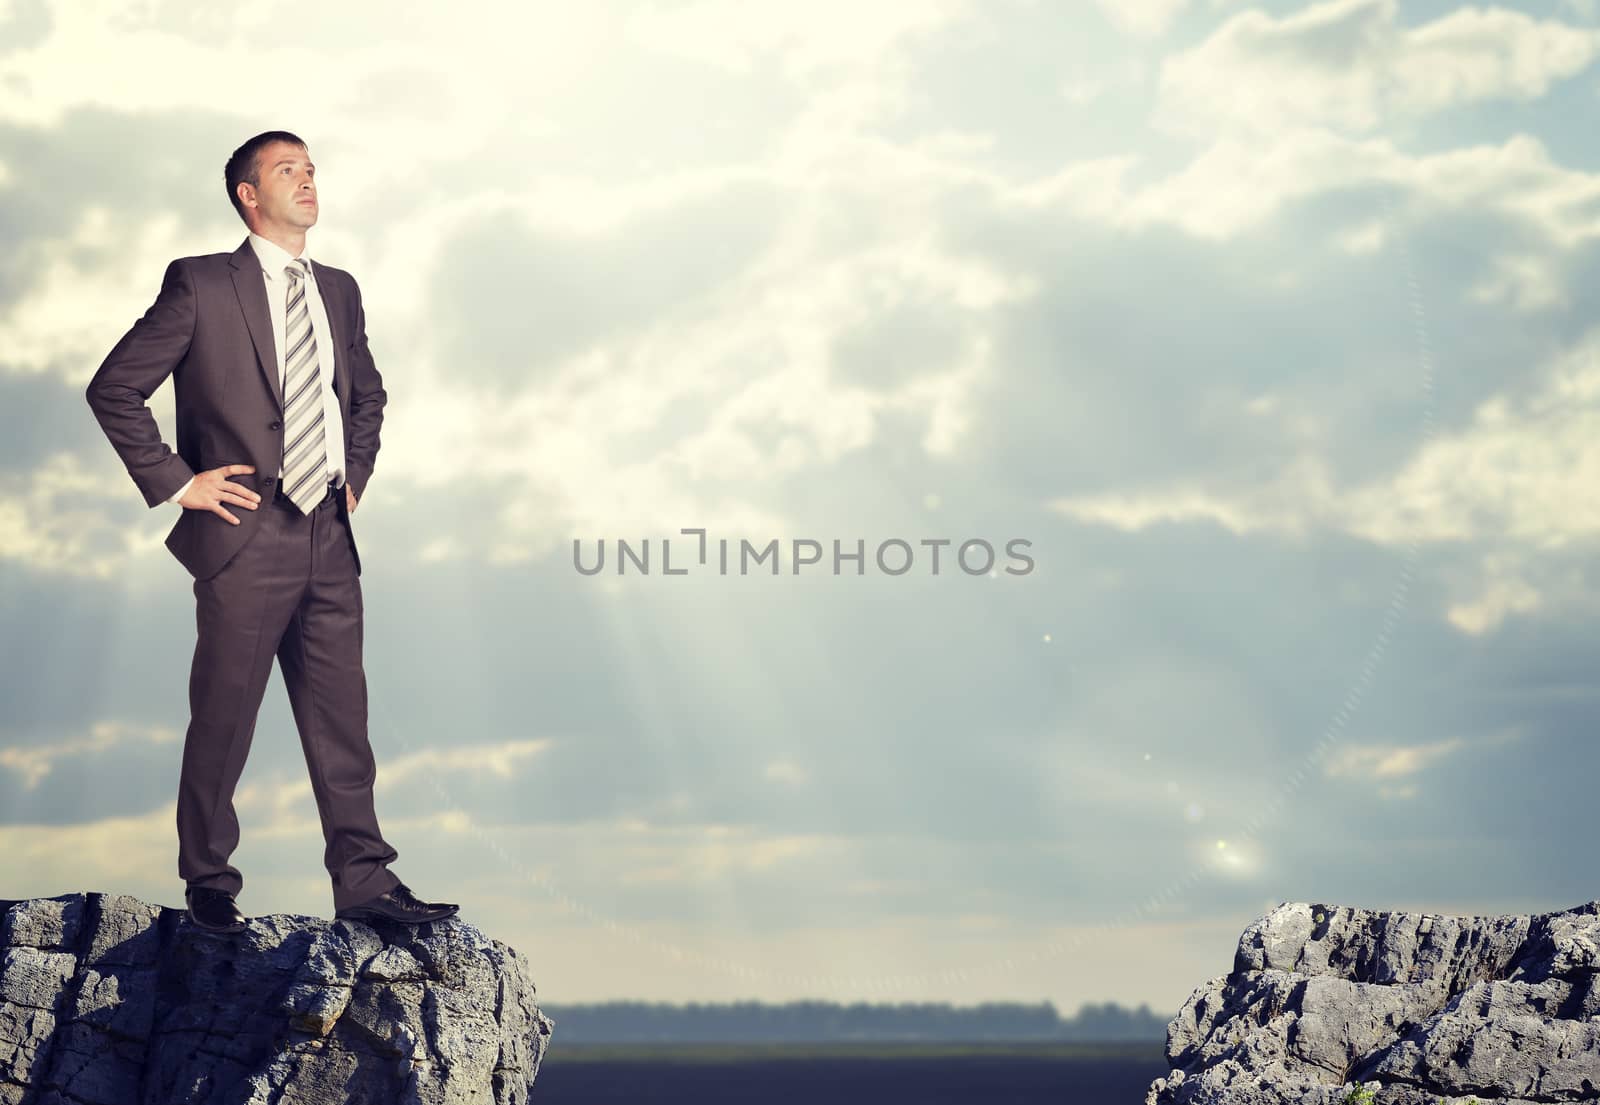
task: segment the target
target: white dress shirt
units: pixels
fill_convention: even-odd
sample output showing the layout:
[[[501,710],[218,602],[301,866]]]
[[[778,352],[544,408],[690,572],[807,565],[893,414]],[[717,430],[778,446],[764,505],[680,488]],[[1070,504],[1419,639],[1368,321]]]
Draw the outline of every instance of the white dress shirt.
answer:
[[[313,270],[305,278],[307,307],[315,343],[324,409],[323,427],[328,478],[342,488],[345,482],[343,429],[341,411],[334,385],[334,341]],[[277,244],[252,232],[248,237],[261,264],[273,330],[280,389],[285,385],[286,355],[287,298],[290,279],[284,271],[295,258]],[[192,478],[167,500],[177,504],[193,484]],[[281,453],[278,471],[280,486],[283,473]],[[299,256],[310,262],[309,254],[303,247]]]

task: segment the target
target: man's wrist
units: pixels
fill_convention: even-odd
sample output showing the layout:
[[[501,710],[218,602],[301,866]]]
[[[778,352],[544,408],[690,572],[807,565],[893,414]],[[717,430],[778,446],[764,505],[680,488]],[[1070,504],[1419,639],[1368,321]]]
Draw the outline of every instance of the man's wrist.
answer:
[[[166,501],[173,503],[179,503],[183,497],[188,491],[194,482],[194,478],[192,475],[189,480],[171,496]]]

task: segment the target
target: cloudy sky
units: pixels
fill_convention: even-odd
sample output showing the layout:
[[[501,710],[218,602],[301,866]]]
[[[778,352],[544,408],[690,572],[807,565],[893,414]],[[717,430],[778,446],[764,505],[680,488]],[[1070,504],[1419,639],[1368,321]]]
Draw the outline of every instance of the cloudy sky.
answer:
[[[308,250],[360,281],[371,348],[391,397],[375,474],[357,514],[379,815],[404,880],[530,956],[544,1001],[769,999],[1147,1001],[1164,1012],[1230,964],[1238,931],[1282,899],[1468,913],[1553,910],[1599,898],[1592,852],[1600,403],[1597,5],[1188,0],[338,5],[314,21],[301,5],[0,1],[0,660],[0,896],[117,890],[180,908],[174,812],[195,623],[190,577],[162,546],[179,507],[147,508],[84,404],[83,385],[154,297],[170,258],[233,250],[245,236],[221,182],[226,155],[252,133],[284,127],[308,140],[323,202]],[[332,914],[315,806],[280,676],[273,674],[237,799],[244,912]],[[697,527],[715,541],[781,542],[783,572],[660,571],[661,541],[690,565]],[[616,539],[652,546],[651,573],[615,574]],[[950,558],[966,540],[995,546],[995,570],[968,574]],[[903,575],[879,567],[873,551],[898,539],[918,554]],[[591,556],[602,538],[612,559],[600,576],[574,570],[574,540]],[[810,539],[826,558],[793,575],[790,543]],[[171,386],[151,404],[173,442]],[[832,543],[868,556],[832,573]],[[950,540],[936,575],[922,541]]]

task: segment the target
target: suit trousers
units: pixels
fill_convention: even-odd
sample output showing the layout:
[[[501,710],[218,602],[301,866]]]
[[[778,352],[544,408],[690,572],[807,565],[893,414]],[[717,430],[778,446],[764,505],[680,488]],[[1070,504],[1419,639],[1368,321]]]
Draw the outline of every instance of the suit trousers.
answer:
[[[274,656],[279,664],[297,726],[326,845],[324,863],[332,882],[335,911],[390,890],[401,880],[386,868],[399,856],[380,833],[373,800],[376,767],[367,732],[368,700],[362,660],[364,610],[343,487],[331,490],[319,506],[304,514],[280,492],[260,501],[257,533],[212,578],[195,580],[197,635],[189,686],[191,717],[184,744],[176,814],[179,841],[178,872],[188,885],[214,887],[238,894],[244,879],[229,860],[241,833],[232,799],[247,757]]]

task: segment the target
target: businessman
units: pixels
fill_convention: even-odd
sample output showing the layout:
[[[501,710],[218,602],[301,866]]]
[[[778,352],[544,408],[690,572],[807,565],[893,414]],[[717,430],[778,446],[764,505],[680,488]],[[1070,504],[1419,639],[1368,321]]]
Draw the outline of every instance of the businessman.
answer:
[[[229,198],[250,233],[234,251],[179,258],[168,264],[157,300],[112,349],[85,390],[94,415],[149,506],[171,502],[182,508],[165,544],[195,579],[197,638],[189,679],[189,716],[177,799],[178,873],[186,882],[187,918],[202,930],[238,933],[247,924],[236,903],[243,876],[228,860],[240,837],[233,799],[275,655],[284,679],[318,808],[336,917],[416,923],[453,916],[458,905],[420,900],[389,868],[398,854],[381,834],[371,794],[377,770],[368,738],[360,563],[350,521],[373,470],[387,395],[369,350],[360,290],[350,274],[309,257],[305,234],[318,218],[316,171],[304,141],[287,131],[269,131],[247,140],[223,169]],[[170,375],[174,382],[177,450],[168,447],[145,401]]]

